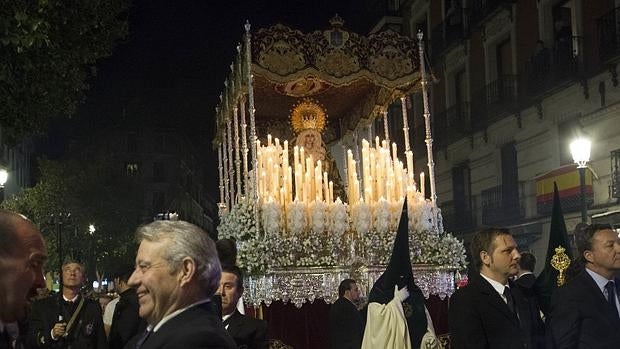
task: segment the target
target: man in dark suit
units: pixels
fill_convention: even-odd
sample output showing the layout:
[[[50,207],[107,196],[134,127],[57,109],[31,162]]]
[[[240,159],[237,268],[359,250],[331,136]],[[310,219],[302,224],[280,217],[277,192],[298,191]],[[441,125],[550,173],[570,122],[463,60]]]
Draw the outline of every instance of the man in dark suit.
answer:
[[[363,324],[362,317],[355,304],[360,299],[360,291],[357,282],[352,279],[345,279],[339,284],[338,295],[339,297],[330,308],[329,317],[329,337],[331,349],[357,349],[361,347],[363,332]]]
[[[579,256],[585,267],[582,271],[565,285],[557,289],[552,298],[548,337],[552,341],[555,348],[567,348],[610,349],[620,347],[620,319],[618,295],[620,280],[615,277],[615,273],[620,269],[620,239],[617,233],[607,225],[593,224],[582,230],[576,235],[576,239]]]
[[[268,327],[266,321],[257,319],[253,317],[244,315],[238,311],[237,306],[239,300],[243,293],[243,275],[241,271],[238,267],[229,265],[224,265],[222,269],[222,275],[218,291],[221,295],[222,303],[222,318],[224,326],[239,348],[250,349],[260,349],[266,347],[266,339]]]
[[[46,348],[93,348],[97,349],[108,348],[102,320],[101,308],[98,302],[87,298],[79,293],[84,281],[84,266],[77,261],[69,261],[62,266],[62,293],[34,302],[29,319],[29,327],[28,342],[31,347]]]
[[[475,234],[471,243],[471,254],[473,263],[478,272],[471,275],[469,285],[456,291],[450,299],[449,320],[452,348],[500,349],[517,348],[540,348],[539,340],[543,327],[539,314],[532,311],[531,300],[509,281],[509,277],[517,275],[520,256],[516,243],[508,230],[500,228],[488,228]]]
[[[522,252],[521,257],[519,263],[519,273],[517,278],[514,282],[516,286],[520,287],[521,289],[527,293],[529,292],[533,292],[533,288],[536,280],[536,278],[533,272],[535,268],[536,262],[536,258],[532,253],[528,252]]]
[[[127,270],[114,280],[119,293],[119,298],[113,309],[109,309],[113,312],[111,325],[110,326],[108,340],[110,349],[122,349],[129,340],[138,333],[142,333],[146,328],[146,322],[139,317],[139,307],[137,295],[135,289],[129,287],[127,283],[132,271]]]
[[[0,349],[17,347],[16,343],[26,334],[18,321],[25,320],[28,299],[36,294],[36,289],[45,287],[42,268],[47,258],[46,247],[42,236],[33,223],[20,214],[0,209]]]
[[[136,258],[136,267],[128,282],[129,286],[136,289],[139,303],[139,315],[148,322],[147,331],[134,337],[125,347],[129,349],[182,348],[236,348],[233,339],[229,336],[216,313],[216,308],[211,299],[219,285],[221,269],[214,243],[204,230],[188,222],[167,220],[153,222],[138,229],[137,238],[140,243]]]

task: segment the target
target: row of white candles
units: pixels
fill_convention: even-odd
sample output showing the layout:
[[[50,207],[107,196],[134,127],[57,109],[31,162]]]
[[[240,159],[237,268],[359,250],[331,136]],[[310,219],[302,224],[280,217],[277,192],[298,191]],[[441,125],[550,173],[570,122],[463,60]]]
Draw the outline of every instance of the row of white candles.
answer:
[[[387,141],[381,141],[376,136],[374,148],[366,139],[362,140],[361,182],[358,178],[357,168],[360,161],[354,159],[352,150],[347,150],[347,176],[349,204],[354,204],[362,200],[369,204],[384,199],[390,202],[398,201],[404,197],[408,190],[416,190],[413,171],[413,155],[411,151],[405,152],[407,164],[406,168],[397,158],[397,144],[391,143],[391,155]],[[424,195],[424,172],[420,174],[421,191]],[[360,186],[364,186],[361,193]]]
[[[323,201],[330,203],[334,202],[333,187],[333,181],[329,180],[321,160],[315,161],[311,156],[306,156],[304,148],[296,146],[293,149],[293,164],[289,164],[289,148],[286,139],[281,146],[278,138],[272,139],[271,135],[267,136],[267,145],[263,146],[257,140],[257,147],[258,189],[259,197],[265,201],[275,201],[284,206],[294,200],[302,202]]]
[[[308,203],[315,201],[334,202],[334,186],[333,181],[329,179],[321,160],[316,160],[310,155],[306,155],[304,148],[296,146],[293,149],[293,164],[289,164],[289,146],[286,140],[281,144],[279,139],[267,135],[267,145],[262,146],[257,140],[258,193],[263,202],[273,201],[285,206],[295,200]],[[391,153],[385,140],[380,142],[377,136],[373,148],[367,140],[362,140],[361,182],[357,175],[357,168],[359,160],[354,159],[352,151],[348,149],[346,164],[347,168],[348,198],[349,204],[354,204],[362,200],[367,203],[372,203],[384,199],[390,202],[396,202],[403,198],[408,191],[416,189],[413,172],[407,170],[413,168],[413,155],[411,151],[406,152],[406,168],[397,157],[397,147],[394,142],[391,147]],[[420,191],[424,196],[424,172],[420,176]],[[360,182],[363,188],[360,192]]]

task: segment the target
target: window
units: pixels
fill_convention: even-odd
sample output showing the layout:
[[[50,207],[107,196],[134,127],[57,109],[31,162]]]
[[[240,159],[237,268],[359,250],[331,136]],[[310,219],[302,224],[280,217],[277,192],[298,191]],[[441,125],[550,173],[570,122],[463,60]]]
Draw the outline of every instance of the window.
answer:
[[[153,146],[153,151],[159,153],[160,153],[164,152],[165,146],[165,139],[164,135],[160,134],[157,135],[156,134],[153,140],[154,141]]]
[[[153,192],[153,194],[152,207],[154,212],[164,212],[165,210],[165,202],[166,196],[164,192]]]
[[[154,162],[153,165],[153,178],[154,182],[164,182],[165,180],[165,167],[163,162]]]
[[[579,123],[577,119],[567,121],[563,122],[558,125],[559,151],[560,164],[565,165],[573,163],[573,159],[570,150],[570,143],[575,139],[576,139],[581,132],[581,128]]]
[[[464,163],[452,168],[452,186],[453,194],[454,216],[454,223],[457,228],[465,228],[473,226],[474,221],[473,217],[471,191],[471,186],[470,169],[468,163]]]
[[[133,132],[130,132],[127,136],[127,151],[130,153],[134,153],[138,152],[138,146],[137,133]]]
[[[612,180],[611,187],[612,197],[616,198],[620,198],[620,148],[611,152],[611,174]]]
[[[515,199],[518,203],[519,188],[518,179],[518,171],[517,152],[514,141],[501,147],[501,167],[503,205],[513,206]]]
[[[511,42],[509,38],[497,44],[496,51],[496,70],[498,79],[503,76],[512,74],[512,61]]]

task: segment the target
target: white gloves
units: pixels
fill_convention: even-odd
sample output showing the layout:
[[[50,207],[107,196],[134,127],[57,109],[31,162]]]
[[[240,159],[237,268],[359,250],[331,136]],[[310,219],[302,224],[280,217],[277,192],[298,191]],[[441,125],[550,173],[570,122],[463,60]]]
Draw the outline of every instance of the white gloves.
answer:
[[[402,303],[404,301],[410,296],[409,292],[406,286],[399,290],[397,285],[395,285],[394,292],[394,298],[398,300],[398,301]]]

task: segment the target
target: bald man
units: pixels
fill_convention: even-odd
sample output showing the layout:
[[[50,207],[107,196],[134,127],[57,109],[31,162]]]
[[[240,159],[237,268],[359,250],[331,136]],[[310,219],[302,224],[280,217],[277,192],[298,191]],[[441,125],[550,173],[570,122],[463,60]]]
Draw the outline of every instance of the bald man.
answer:
[[[26,316],[26,307],[29,297],[36,295],[36,289],[45,287],[42,268],[47,258],[46,247],[42,236],[33,223],[20,214],[0,209],[0,341],[4,341],[0,346],[7,345],[13,347],[15,339],[19,336],[17,322]]]

